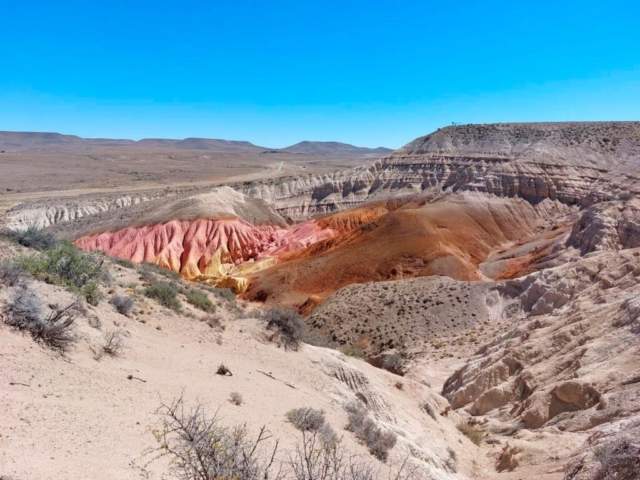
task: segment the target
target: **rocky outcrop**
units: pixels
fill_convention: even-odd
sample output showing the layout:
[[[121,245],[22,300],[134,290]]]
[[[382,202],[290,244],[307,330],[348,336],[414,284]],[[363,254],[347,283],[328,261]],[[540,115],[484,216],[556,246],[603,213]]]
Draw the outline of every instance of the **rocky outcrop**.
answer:
[[[20,231],[32,227],[40,229],[49,227],[56,224],[76,221],[82,218],[93,216],[106,212],[130,207],[151,200],[151,195],[142,194],[136,195],[111,196],[100,199],[77,199],[52,203],[47,202],[43,203],[38,202],[30,205],[19,206],[11,210],[6,214],[5,227],[11,230]]]
[[[313,175],[248,183],[234,186],[249,195],[259,197],[274,205],[284,215],[294,218],[316,215],[352,207],[368,201],[435,190],[478,191],[503,196],[520,197],[537,204],[547,198],[567,204],[589,205],[599,201],[616,198],[626,192],[638,190],[636,174],[640,152],[640,122],[610,122],[599,123],[472,125],[448,127],[415,140],[386,158],[362,167],[318,176]]]
[[[640,391],[640,383],[629,379],[629,365],[637,365],[640,360],[640,351],[638,339],[636,298],[640,293],[640,250],[627,249],[619,252],[601,252],[561,266],[497,285],[498,290],[504,298],[519,301],[520,310],[510,310],[514,328],[478,350],[468,363],[447,380],[442,391],[454,408],[465,408],[473,415],[484,415],[502,424],[510,421],[532,429],[556,424],[561,430],[583,431],[618,418],[624,418],[637,412],[635,397]]]
[[[640,246],[640,199],[636,197],[631,199],[598,203],[582,211],[579,219],[575,224],[567,243],[579,249],[582,255],[595,251],[616,250]]]

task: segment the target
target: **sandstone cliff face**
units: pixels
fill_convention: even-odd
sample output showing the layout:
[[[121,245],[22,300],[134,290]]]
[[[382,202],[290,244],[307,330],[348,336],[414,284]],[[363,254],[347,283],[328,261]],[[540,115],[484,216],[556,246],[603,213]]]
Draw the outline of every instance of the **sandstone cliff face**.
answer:
[[[603,123],[472,125],[446,128],[415,140],[390,156],[366,166],[319,176],[307,176],[249,183],[234,186],[249,195],[259,197],[274,205],[280,213],[295,219],[352,207],[367,201],[423,192],[427,190],[478,191],[502,196],[521,197],[535,204],[547,198],[569,204],[589,205],[599,201],[616,198],[627,191],[637,191],[637,170],[640,157],[640,122],[610,122]]]
[[[595,122],[587,123],[465,125],[444,128],[413,141],[387,157],[355,168],[317,175],[306,175],[229,185],[242,193],[263,200],[275,207],[280,214],[295,220],[355,207],[364,203],[393,197],[441,190],[485,192],[501,196],[520,197],[536,204],[547,198],[567,204],[587,206],[601,201],[615,199],[630,193],[640,193],[638,170],[640,162],[640,122]],[[82,198],[48,204],[23,205],[9,212],[5,221],[11,229],[23,229],[30,225],[45,227],[62,222],[68,222],[105,212],[113,212],[148,200],[162,199],[171,194],[175,198],[211,192],[213,187],[192,187],[144,194],[99,198]]]

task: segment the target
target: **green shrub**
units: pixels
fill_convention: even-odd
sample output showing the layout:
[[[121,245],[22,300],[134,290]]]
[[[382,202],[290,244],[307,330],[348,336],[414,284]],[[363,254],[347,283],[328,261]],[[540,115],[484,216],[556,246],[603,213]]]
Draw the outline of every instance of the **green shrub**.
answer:
[[[81,294],[90,305],[97,306],[102,299],[103,295],[99,288],[98,283],[92,280],[85,284],[80,290]]]
[[[181,303],[177,297],[178,290],[175,284],[167,282],[156,282],[145,288],[144,293],[147,297],[157,300],[162,305],[177,312],[181,311],[182,306]]]
[[[211,302],[209,298],[204,292],[194,289],[190,289],[185,292],[186,299],[188,303],[201,310],[208,313],[213,313],[215,310],[215,305]]]
[[[108,272],[103,268],[104,259],[92,254],[83,253],[68,242],[60,242],[53,247],[34,255],[20,257],[16,260],[16,264],[36,278],[54,284],[64,286],[73,291],[80,294],[92,305],[97,305],[101,297],[98,284],[107,280]]]

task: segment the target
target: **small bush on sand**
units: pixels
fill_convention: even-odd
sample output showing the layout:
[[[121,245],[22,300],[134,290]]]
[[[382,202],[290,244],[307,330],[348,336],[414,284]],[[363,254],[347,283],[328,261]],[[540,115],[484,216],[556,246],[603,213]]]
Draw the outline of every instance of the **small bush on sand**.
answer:
[[[303,337],[305,328],[303,319],[297,312],[288,309],[276,308],[265,312],[264,317],[267,322],[267,329],[275,332],[274,338],[287,350],[297,350]]]
[[[97,306],[104,296],[99,287],[97,282],[92,280],[85,284],[80,290],[81,295],[84,297],[88,304],[93,306]]]
[[[75,302],[70,304],[65,307],[53,309],[48,315],[44,314],[42,306],[35,293],[26,287],[19,289],[4,309],[4,320],[6,324],[16,329],[28,332],[35,340],[61,352],[68,350],[75,340],[75,336],[73,332],[73,324],[81,307]]]
[[[215,310],[215,305],[211,301],[207,295],[207,294],[199,290],[194,289],[190,289],[185,292],[185,296],[188,303],[201,310],[208,313],[213,313]]]
[[[457,429],[473,442],[474,444],[479,445],[481,444],[484,437],[483,431],[476,425],[472,424],[468,422],[464,422],[457,425]]]
[[[23,246],[40,250],[44,250],[52,248],[56,243],[55,237],[50,233],[32,226],[23,231],[7,231],[4,235],[13,241]]]
[[[5,260],[0,263],[0,284],[10,287],[15,286],[21,283],[25,275],[25,271],[19,265],[14,262]]]
[[[245,426],[238,426],[231,428],[224,427],[216,416],[208,416],[201,404],[189,409],[184,404],[183,399],[179,398],[171,403],[162,405],[158,412],[162,419],[160,427],[155,433],[159,446],[158,451],[160,455],[168,457],[172,475],[183,480],[225,479],[246,480],[263,480],[269,478],[280,478],[277,470],[274,465],[278,446],[277,441],[267,448],[267,443],[271,438],[265,427],[261,428],[256,436],[251,438]]]
[[[101,344],[96,347],[91,347],[94,354],[94,360],[100,360],[105,355],[116,357],[121,354],[124,348],[124,340],[122,332],[119,330],[110,330],[104,333]]]
[[[124,341],[122,332],[119,330],[111,330],[104,333],[104,341],[102,349],[105,354],[112,356],[117,356],[121,354],[124,347]]]
[[[326,422],[319,430],[310,431],[302,430],[300,434],[301,438],[290,455],[278,455],[278,441],[272,438],[263,426],[256,436],[250,438],[244,425],[230,428],[223,426],[216,415],[208,415],[200,403],[189,409],[181,397],[168,404],[163,404],[158,411],[162,423],[153,431],[159,446],[150,452],[155,460],[167,458],[171,476],[183,480],[210,480],[214,479],[255,480],[271,479],[276,480],[377,480],[383,478],[391,480],[417,480],[425,478],[417,467],[410,464],[407,459],[399,466],[384,471],[371,462],[361,462],[358,456],[352,455],[341,445],[341,441]]]
[[[68,242],[59,242],[52,248],[35,255],[20,257],[16,260],[17,264],[36,278],[50,283],[64,286],[75,292],[83,295],[90,304],[98,304],[100,297],[98,283],[108,281],[108,272],[103,268],[104,260],[98,256],[81,252]]]
[[[300,431],[318,431],[325,423],[324,411],[308,407],[301,408],[293,409],[287,412],[286,417],[289,422]]]
[[[147,297],[157,300],[162,305],[177,312],[181,311],[182,307],[181,303],[177,297],[178,289],[173,283],[165,282],[155,282],[145,288],[144,293]]]
[[[380,460],[384,461],[388,458],[388,453],[395,445],[397,441],[397,437],[394,432],[382,430],[370,416],[362,403],[358,401],[353,401],[344,406],[348,416],[348,422],[346,429],[354,433],[357,438],[368,447],[370,453]]]
[[[118,312],[123,315],[128,316],[131,312],[135,304],[134,300],[130,297],[125,295],[115,295],[111,298],[110,302]]]
[[[242,395],[238,392],[232,392],[230,395],[229,401],[233,404],[237,406],[238,406],[242,405],[243,401]]]

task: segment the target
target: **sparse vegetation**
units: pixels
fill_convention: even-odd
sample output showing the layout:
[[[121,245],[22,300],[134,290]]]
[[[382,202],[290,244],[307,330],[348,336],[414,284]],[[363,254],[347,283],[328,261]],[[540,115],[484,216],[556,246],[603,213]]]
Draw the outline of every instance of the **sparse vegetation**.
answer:
[[[104,333],[104,343],[102,349],[107,355],[112,356],[116,356],[120,355],[124,347],[124,341],[122,333],[120,330],[111,330]]]
[[[43,313],[43,309],[35,293],[24,286],[16,292],[11,300],[4,308],[4,320],[6,324],[16,329],[28,332],[34,339],[57,351],[64,352],[74,343],[75,337],[73,330],[73,324],[80,308],[76,301],[64,307],[53,309],[48,315]]]
[[[229,401],[233,404],[237,406],[238,406],[242,405],[243,401],[243,399],[242,395],[238,392],[232,392],[230,395]]]
[[[4,236],[17,243],[23,246],[40,250],[44,250],[52,248],[57,242],[54,236],[50,233],[44,231],[33,226],[29,226],[26,230],[20,231],[5,231]]]
[[[128,316],[131,312],[135,304],[134,300],[130,297],[125,295],[115,295],[111,298],[110,302],[118,312],[123,315]]]
[[[222,425],[216,416],[209,416],[200,404],[188,409],[181,397],[171,403],[162,405],[158,412],[161,417],[161,425],[154,433],[159,447],[153,451],[159,458],[168,457],[172,475],[183,480],[202,480],[223,479],[246,480],[282,479],[305,480],[375,480],[381,478],[392,480],[406,480],[419,478],[416,469],[409,467],[406,460],[397,468],[391,468],[385,473],[371,463],[359,461],[358,457],[349,454],[341,445],[341,441],[327,423],[317,430],[301,430],[301,438],[292,454],[284,461],[276,460],[279,445],[277,440],[272,440],[265,427],[261,428],[256,437],[250,438],[244,425],[229,428]]]
[[[109,274],[103,269],[104,260],[98,256],[81,252],[68,242],[59,242],[53,247],[35,255],[19,257],[16,261],[17,265],[35,277],[46,282],[63,286],[83,296],[91,305],[96,305],[101,297],[98,286],[100,282],[106,282]]]
[[[124,341],[122,332],[119,330],[110,330],[105,332],[102,339],[102,343],[97,347],[91,347],[93,351],[95,360],[100,360],[105,355],[113,357],[119,356],[121,354],[124,347]]]
[[[397,437],[394,432],[382,430],[370,416],[362,403],[358,401],[353,401],[344,406],[348,416],[348,422],[346,429],[352,432],[361,442],[367,446],[371,454],[380,460],[384,461],[388,458],[388,453],[395,445],[397,441]]]
[[[265,451],[266,444],[271,437],[263,426],[255,438],[250,438],[245,425],[231,428],[223,427],[216,416],[208,416],[201,405],[190,408],[185,407],[183,399],[180,398],[169,404],[163,404],[159,410],[162,420],[161,428],[155,433],[159,446],[158,450],[161,456],[168,456],[171,460],[170,467],[176,478],[188,480],[234,479],[239,480],[263,480],[269,478],[279,478],[274,466],[278,445],[277,441]],[[273,470],[274,477],[269,476]]]
[[[24,270],[18,265],[14,262],[5,260],[0,263],[0,284],[10,287],[18,285],[22,280],[25,274]]]
[[[165,282],[155,282],[145,288],[144,292],[145,296],[156,300],[165,307],[180,313],[182,307],[181,302],[177,297],[178,289],[173,283]]]
[[[303,407],[301,408],[293,409],[287,412],[286,416],[288,421],[296,428],[301,431],[319,431],[325,424],[325,420],[324,411],[308,407]]]
[[[201,310],[208,313],[213,313],[215,310],[215,306],[204,292],[196,289],[189,289],[185,291],[185,296],[188,303]]]
[[[484,435],[483,431],[476,425],[472,424],[468,422],[464,422],[457,425],[457,429],[473,442],[474,444],[479,445],[483,442]]]
[[[275,331],[274,338],[287,350],[297,350],[304,335],[304,322],[301,316],[296,312],[292,310],[280,308],[265,311],[264,317],[267,322],[267,329]]]
[[[97,282],[92,280],[85,284],[80,290],[81,294],[90,305],[97,306],[104,296],[100,290]]]

